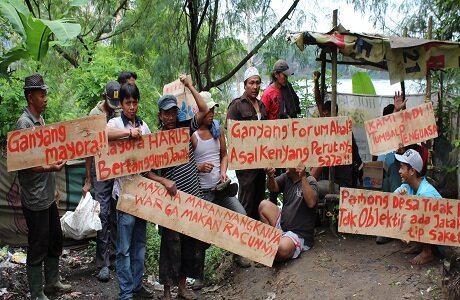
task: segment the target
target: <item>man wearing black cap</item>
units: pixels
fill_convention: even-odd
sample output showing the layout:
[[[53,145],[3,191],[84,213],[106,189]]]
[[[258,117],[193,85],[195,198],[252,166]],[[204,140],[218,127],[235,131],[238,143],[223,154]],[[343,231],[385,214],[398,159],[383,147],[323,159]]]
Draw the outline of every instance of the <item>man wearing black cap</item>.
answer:
[[[59,171],[65,166],[65,161],[60,161],[53,164],[26,169],[18,171],[18,177],[21,188],[20,194],[23,212],[28,229],[27,272],[27,278],[32,299],[44,300],[48,299],[43,290],[42,266],[44,263],[45,287],[45,292],[64,291],[70,291],[71,286],[62,284],[59,280],[59,257],[62,253],[62,234],[57,204],[54,199],[55,187],[55,179],[54,172]],[[47,104],[47,86],[44,82],[42,76],[38,74],[34,74],[25,78],[24,94],[27,101],[27,106],[17,122],[16,130],[46,125],[41,115],[45,111]]]
[[[85,182],[83,188],[83,197],[91,188],[91,181],[93,182],[95,195],[96,200],[100,203],[100,212],[99,216],[101,220],[102,229],[97,232],[96,249],[96,265],[100,270],[97,276],[98,280],[105,282],[109,281],[110,277],[110,271],[109,273],[111,250],[112,250],[112,257],[115,257],[116,241],[116,203],[112,196],[112,192],[114,181],[113,179],[102,181],[97,181],[93,157],[88,157],[85,164],[86,176]],[[106,86],[103,96],[104,100],[99,101],[95,107],[90,111],[89,115],[96,115],[105,114],[107,121],[115,117],[120,115],[120,103],[119,98],[120,84],[116,81],[109,81]]]
[[[271,73],[271,83],[263,93],[261,97],[261,100],[264,104],[270,120],[290,118],[296,118],[300,112],[300,107],[299,98],[288,81],[288,76],[294,75],[292,71],[289,67],[285,60],[280,59],[275,64]]]

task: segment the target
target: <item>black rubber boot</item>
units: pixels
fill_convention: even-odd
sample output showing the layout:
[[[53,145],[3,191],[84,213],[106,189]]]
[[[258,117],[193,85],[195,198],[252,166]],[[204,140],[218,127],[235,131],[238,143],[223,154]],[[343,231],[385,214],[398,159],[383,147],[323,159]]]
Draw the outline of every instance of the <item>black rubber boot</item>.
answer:
[[[46,293],[67,292],[71,291],[71,285],[62,284],[59,279],[59,257],[47,257],[45,260],[45,280],[46,284],[44,289]]]
[[[41,265],[39,266],[27,266],[27,277],[32,300],[49,300],[47,297],[43,292],[43,282],[42,267]]]

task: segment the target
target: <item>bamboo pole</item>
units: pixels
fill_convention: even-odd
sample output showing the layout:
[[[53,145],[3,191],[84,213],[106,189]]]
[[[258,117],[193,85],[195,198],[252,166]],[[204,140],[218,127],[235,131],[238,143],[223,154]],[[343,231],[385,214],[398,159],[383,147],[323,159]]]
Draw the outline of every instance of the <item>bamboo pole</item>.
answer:
[[[430,69],[427,69],[426,78],[426,95],[425,102],[427,103],[431,102],[431,73]],[[432,38],[432,16],[430,16],[428,22],[428,30],[427,37],[430,41]]]
[[[332,81],[331,98],[331,116],[333,117],[337,115],[336,107],[337,99],[337,47],[332,47],[331,60]],[[331,166],[329,169],[329,193],[333,195],[335,191],[334,187],[335,175],[335,169]],[[338,11],[336,8],[333,12],[333,30],[337,30],[337,17]]]

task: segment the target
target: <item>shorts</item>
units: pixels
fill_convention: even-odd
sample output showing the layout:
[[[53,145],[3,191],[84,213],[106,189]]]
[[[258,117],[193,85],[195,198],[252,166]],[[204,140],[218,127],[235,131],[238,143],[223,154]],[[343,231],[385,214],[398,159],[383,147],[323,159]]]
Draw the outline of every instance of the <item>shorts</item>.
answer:
[[[295,251],[292,257],[293,259],[298,258],[300,254],[304,251],[307,251],[311,249],[311,248],[305,245],[304,244],[304,239],[300,237],[295,233],[291,231],[286,232],[283,230],[282,237],[287,237],[291,239],[294,242],[295,246]],[[280,229],[282,230],[280,223],[281,215],[279,213],[276,224],[276,228]]]

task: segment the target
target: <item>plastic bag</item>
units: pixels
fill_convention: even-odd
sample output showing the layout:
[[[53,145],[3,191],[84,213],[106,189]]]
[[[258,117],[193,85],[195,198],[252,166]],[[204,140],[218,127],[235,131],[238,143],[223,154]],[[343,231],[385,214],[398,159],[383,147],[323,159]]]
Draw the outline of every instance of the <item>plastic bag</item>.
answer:
[[[83,196],[74,212],[68,211],[61,217],[60,221],[62,230],[64,237],[72,238],[78,240],[82,239],[96,236],[96,232],[102,229],[101,221],[99,217],[100,209],[100,203],[94,200],[89,192],[87,192],[85,198]]]

